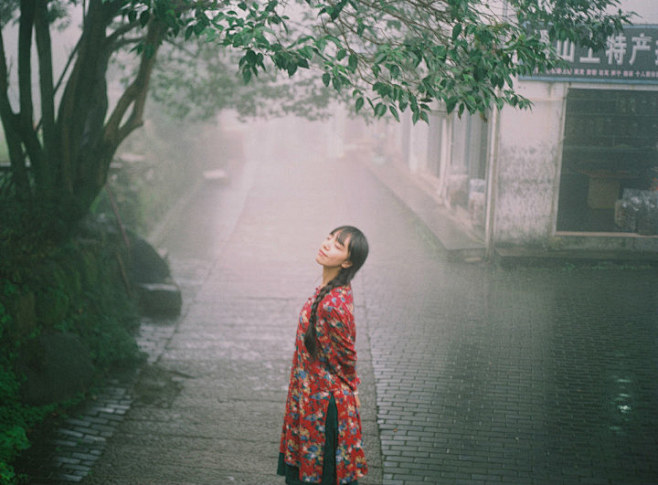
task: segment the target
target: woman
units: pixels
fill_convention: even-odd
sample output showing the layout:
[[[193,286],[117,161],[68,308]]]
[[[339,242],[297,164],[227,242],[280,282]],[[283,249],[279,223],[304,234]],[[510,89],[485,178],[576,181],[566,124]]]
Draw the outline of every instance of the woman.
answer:
[[[350,226],[341,226],[332,231],[320,247],[315,260],[322,266],[322,284],[307,301],[300,314],[292,365],[286,409],[280,447],[278,474],[286,476],[286,484],[319,483],[323,485],[349,484],[358,485],[357,479],[367,474],[367,465],[362,447],[360,414],[357,387],[360,382],[356,372],[355,327],[353,313],[353,300],[350,282],[367,258],[369,244],[360,229]]]

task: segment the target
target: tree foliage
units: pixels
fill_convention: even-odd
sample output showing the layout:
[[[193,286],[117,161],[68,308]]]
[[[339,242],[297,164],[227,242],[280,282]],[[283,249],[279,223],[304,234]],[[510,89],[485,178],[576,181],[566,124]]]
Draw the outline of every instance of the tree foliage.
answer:
[[[245,84],[238,69],[240,53],[224,49],[218,52],[217,46],[198,39],[192,42],[180,43],[174,42],[166,43],[160,50],[151,83],[150,95],[168,113],[175,118],[196,121],[212,120],[220,110],[233,109],[241,118],[295,115],[311,120],[322,119],[330,115],[330,103],[337,98],[345,101],[346,96],[324,86],[317,71],[311,69],[296,73],[292,78],[273,69],[261,71]]]
[[[370,109],[374,115],[399,117],[402,111],[410,110],[414,121],[427,120],[431,102],[440,102],[449,110],[476,112],[507,105],[527,107],[530,102],[514,91],[515,76],[552,68],[560,61],[555,51],[537,34],[540,27],[548,28],[550,40],[568,40],[596,47],[628,20],[628,15],[616,10],[619,0],[363,0],[306,0],[295,3],[264,0],[5,0],[0,8],[0,114],[11,165],[11,196],[22,206],[45,215],[46,238],[62,235],[84,214],[106,182],[109,166],[120,143],[143,123],[145,105],[159,51],[173,65],[186,53],[208,61],[201,74],[215,81],[204,90],[183,91],[197,76],[185,80],[183,68],[173,77],[163,70],[155,83],[160,99],[173,99],[180,112],[188,105],[205,117],[226,104],[213,102],[231,91],[231,67],[235,66],[244,82],[267,79],[270,98],[291,92],[280,79],[270,78],[275,71],[298,78],[301,71],[316,72],[323,85],[352,100],[355,110]],[[52,30],[73,10],[81,17],[80,36],[63,71],[54,72]],[[131,57],[136,64],[118,98],[108,98],[108,68],[117,55]],[[300,86],[307,85],[306,99],[316,99],[327,94],[312,83],[313,76],[301,77]],[[16,21],[16,57],[8,52],[5,37]],[[190,47],[192,41],[206,44],[199,52]]]
[[[429,102],[441,101],[449,112],[485,112],[493,106],[500,108],[505,104],[527,108],[530,102],[514,91],[514,77],[536,71],[541,72],[552,68],[561,61],[551,46],[540,38],[539,29],[548,28],[550,40],[570,40],[576,43],[600,47],[607,36],[619,29],[628,18],[621,11],[613,15],[605,13],[616,1],[511,0],[507,2],[491,2],[474,0],[416,1],[398,1],[370,0],[357,2],[341,0],[334,2],[306,2],[323,14],[313,44],[324,64],[324,83],[335,87],[352,89],[356,107],[369,106],[378,117],[390,112],[397,119],[399,112],[411,109],[414,121],[428,120]]]

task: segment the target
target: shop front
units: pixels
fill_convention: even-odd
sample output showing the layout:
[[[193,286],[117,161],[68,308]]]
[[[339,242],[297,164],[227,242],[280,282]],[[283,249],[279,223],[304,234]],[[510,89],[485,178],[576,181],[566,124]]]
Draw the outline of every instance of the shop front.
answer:
[[[557,225],[559,231],[618,233],[658,234],[658,91],[645,91],[614,89],[570,89],[567,95]]]
[[[604,50],[597,53],[562,41],[554,45],[567,64],[551,72],[518,79],[514,88],[533,103],[532,110],[520,110],[509,107],[483,115],[448,115],[438,105],[428,125],[415,126],[408,120],[374,128],[378,161],[387,160],[408,172],[416,180],[418,188],[431,194],[440,206],[473,235],[482,240],[489,254],[499,248],[527,248],[545,250],[569,249],[658,252],[658,24],[628,26],[623,33],[610,37]],[[656,14],[649,20],[658,21]]]
[[[569,82],[565,102],[556,232],[658,234],[658,51],[656,47],[658,26],[643,25],[627,27],[623,33],[609,38],[606,49],[599,53],[565,44],[557,46],[570,67],[556,70],[538,79],[545,81]]]
[[[637,25],[626,28],[623,33],[610,37],[605,50],[597,52],[564,43],[556,43],[556,48],[568,64],[549,73],[519,79],[519,88],[534,104],[531,114],[502,110],[496,178],[495,244],[593,248],[657,250],[658,243],[658,25]]]

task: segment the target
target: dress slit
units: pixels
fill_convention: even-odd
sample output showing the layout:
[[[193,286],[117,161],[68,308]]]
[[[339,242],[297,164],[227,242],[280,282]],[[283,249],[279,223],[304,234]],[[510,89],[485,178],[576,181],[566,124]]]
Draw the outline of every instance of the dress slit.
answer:
[[[336,403],[333,395],[330,400],[326,415],[324,455],[322,479],[319,485],[337,485],[336,474],[336,453],[338,438],[338,415]],[[285,483],[288,485],[308,485],[309,482],[304,482],[300,480],[299,468],[285,463],[284,454],[280,452],[278,463],[277,474],[285,477]],[[354,481],[342,485],[358,485],[358,481]]]

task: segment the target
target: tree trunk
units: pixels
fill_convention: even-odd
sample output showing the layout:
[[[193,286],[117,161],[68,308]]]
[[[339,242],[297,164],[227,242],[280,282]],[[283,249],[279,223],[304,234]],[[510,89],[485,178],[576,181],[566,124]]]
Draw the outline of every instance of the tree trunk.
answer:
[[[112,112],[108,114],[107,71],[112,54],[127,33],[141,27],[140,23],[125,24],[108,36],[109,27],[120,15],[120,10],[125,2],[121,0],[88,0],[81,37],[72,56],[73,62],[56,112],[48,2],[37,0],[21,0],[18,42],[18,111],[14,112],[9,94],[9,76],[3,39],[0,30],[0,114],[10,155],[15,197],[30,201],[26,206],[31,212],[28,219],[41,221],[34,226],[41,227],[54,238],[67,235],[79,220],[87,214],[92,203],[106,184],[110,165],[118,147],[129,134],[142,125],[145,102],[156,54],[166,29],[153,17],[147,24],[138,68],[133,81],[125,90]],[[40,102],[33,102],[33,64],[38,67]],[[40,120],[34,121],[34,104],[40,107]],[[36,51],[37,63],[31,58]],[[33,45],[33,36],[36,40],[36,50]]]

